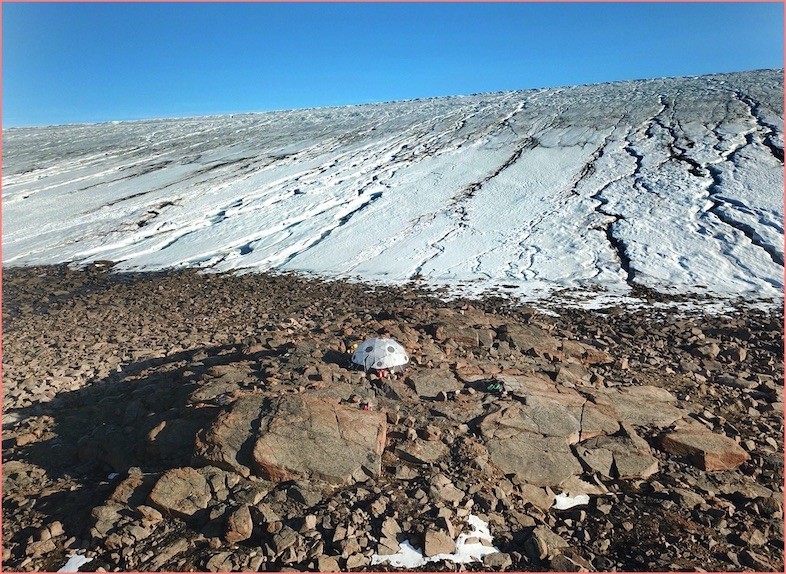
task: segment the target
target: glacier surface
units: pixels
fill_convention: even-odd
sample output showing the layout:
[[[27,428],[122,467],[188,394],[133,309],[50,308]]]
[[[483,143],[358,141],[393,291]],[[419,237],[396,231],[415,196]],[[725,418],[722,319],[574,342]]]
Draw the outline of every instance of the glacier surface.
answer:
[[[194,267],[215,271],[293,270],[318,275],[394,283],[416,280],[466,294],[500,292],[532,300],[563,289],[625,296],[636,284],[667,292],[780,299],[783,289],[783,75],[782,69],[687,78],[660,79],[353,106],[210,117],[10,129],[3,131],[3,265],[8,266],[114,260],[119,271]]]

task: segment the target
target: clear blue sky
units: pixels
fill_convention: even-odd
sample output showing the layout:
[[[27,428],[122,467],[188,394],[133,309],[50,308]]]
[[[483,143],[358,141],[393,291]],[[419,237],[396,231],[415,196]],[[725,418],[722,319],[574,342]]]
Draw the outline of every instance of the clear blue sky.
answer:
[[[55,4],[5,3],[2,7],[3,127],[260,111],[349,104],[669,76],[677,76],[783,67],[783,4],[746,2],[730,4],[529,4]]]

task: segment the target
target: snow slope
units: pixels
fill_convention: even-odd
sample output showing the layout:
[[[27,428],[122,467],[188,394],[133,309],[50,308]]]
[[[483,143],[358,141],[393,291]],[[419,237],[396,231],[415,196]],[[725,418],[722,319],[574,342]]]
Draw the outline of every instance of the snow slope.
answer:
[[[397,283],[415,278],[472,294],[493,289],[530,298],[564,288],[600,290],[623,295],[636,283],[664,291],[769,298],[782,296],[783,282],[783,71],[768,70],[693,78],[662,79],[367,105],[214,117],[13,129],[3,131],[3,264],[9,266],[111,259],[124,271],[195,267],[216,270],[288,270]]]

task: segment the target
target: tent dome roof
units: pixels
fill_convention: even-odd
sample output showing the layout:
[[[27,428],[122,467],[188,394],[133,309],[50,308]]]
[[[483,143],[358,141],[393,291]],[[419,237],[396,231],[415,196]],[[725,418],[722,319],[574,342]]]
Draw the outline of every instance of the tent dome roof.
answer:
[[[351,358],[352,363],[362,367],[366,370],[372,370],[389,369],[400,370],[405,365],[409,363],[409,357],[404,347],[394,340],[389,338],[378,338],[374,337],[366,340],[361,343],[354,352]]]

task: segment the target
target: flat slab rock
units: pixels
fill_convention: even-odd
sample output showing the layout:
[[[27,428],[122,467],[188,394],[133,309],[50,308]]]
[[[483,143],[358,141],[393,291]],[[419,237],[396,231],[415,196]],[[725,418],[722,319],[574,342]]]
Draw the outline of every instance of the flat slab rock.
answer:
[[[521,404],[515,403],[485,417],[479,426],[483,436],[499,438],[508,438],[521,435],[523,433],[535,433],[542,436],[562,438],[566,444],[578,443],[581,426],[579,420],[563,405],[552,401],[534,400],[530,398],[530,404]]]
[[[263,416],[260,422],[260,435],[253,448],[253,462],[255,473],[265,478],[276,481],[313,478],[336,484],[350,484],[366,475],[377,476],[381,470],[381,456],[385,443],[387,427],[386,417],[383,413],[342,406],[328,399],[299,395],[284,397],[275,401],[270,411]]]
[[[499,332],[500,339],[509,343],[515,348],[524,353],[529,353],[541,356],[547,353],[555,357],[560,351],[560,342],[542,329],[534,325],[522,324],[505,324],[500,327]]]
[[[502,438],[513,436],[521,432],[532,432],[546,436],[563,438],[567,444],[573,444],[594,436],[613,434],[619,430],[616,413],[612,407],[605,405],[597,405],[587,400],[574,391],[569,392],[554,392],[548,393],[537,391],[532,393],[519,391],[515,394],[523,399],[523,404],[515,403],[487,416],[479,425],[484,436]]]
[[[439,369],[413,373],[409,377],[416,392],[420,397],[429,398],[435,398],[441,392],[447,393],[460,391],[463,387],[452,372],[446,369]]]
[[[513,473],[521,480],[534,486],[556,486],[582,472],[582,467],[563,438],[555,437],[546,437],[532,432],[522,432],[514,436],[506,438],[495,438],[487,441],[487,446],[492,462],[506,473]]]
[[[638,426],[645,426],[666,427],[683,417],[686,413],[674,405],[676,397],[664,389],[654,386],[643,385],[593,391],[586,391],[593,396],[593,400],[598,406],[610,409],[619,421]]]
[[[605,476],[614,476],[621,479],[646,478],[657,472],[659,468],[657,459],[651,454],[651,450],[647,442],[637,435],[634,430],[628,426],[626,436],[603,436],[593,438],[587,441],[579,451],[579,456],[589,467]]]
[[[582,466],[570,445],[577,445],[576,452],[584,464],[605,476],[624,478],[646,478],[658,471],[658,464],[647,443],[636,434],[631,425],[660,426],[670,424],[683,415],[682,411],[671,404],[675,399],[669,392],[656,387],[644,386],[591,392],[592,400],[588,400],[572,389],[564,389],[550,382],[530,377],[499,377],[520,402],[503,404],[500,409],[486,416],[478,426],[486,441],[492,462],[506,473],[513,473],[523,482],[536,486],[557,486],[582,473]]]
[[[733,470],[749,459],[748,453],[744,450],[733,440],[725,436],[709,432],[683,431],[673,433],[667,434],[662,440],[662,446],[665,451],[675,455],[687,457],[692,463],[703,470],[712,471]]]

